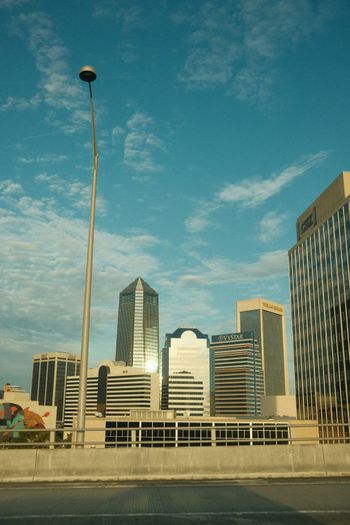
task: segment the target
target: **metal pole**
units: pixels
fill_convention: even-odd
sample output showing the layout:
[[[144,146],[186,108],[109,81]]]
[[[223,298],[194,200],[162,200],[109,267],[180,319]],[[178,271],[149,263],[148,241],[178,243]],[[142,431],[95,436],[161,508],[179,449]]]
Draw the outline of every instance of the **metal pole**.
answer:
[[[86,401],[88,359],[90,323],[91,295],[93,260],[94,230],[95,217],[96,189],[98,166],[98,156],[95,133],[94,110],[93,98],[92,94],[91,81],[88,81],[89,85],[92,136],[93,156],[93,171],[91,195],[90,215],[88,241],[86,269],[83,315],[81,349],[80,375],[79,390],[79,400],[77,418],[77,436],[76,434],[77,447],[83,448],[85,437],[85,423]]]

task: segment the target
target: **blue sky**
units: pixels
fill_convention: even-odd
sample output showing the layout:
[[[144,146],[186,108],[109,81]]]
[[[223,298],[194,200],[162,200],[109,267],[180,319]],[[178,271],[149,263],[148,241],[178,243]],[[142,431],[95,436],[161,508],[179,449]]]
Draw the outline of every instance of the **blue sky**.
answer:
[[[118,293],[140,274],[160,295],[160,340],[180,326],[193,326],[210,335],[235,331],[235,300],[258,296],[283,303],[287,309],[288,346],[292,365],[287,252],[295,241],[295,219],[342,170],[349,170],[349,3],[345,0],[209,0],[95,0],[50,2],[42,0],[0,0],[1,78],[0,83],[1,169],[0,174],[1,318],[0,385],[6,380],[30,388],[33,353],[59,350],[79,353],[92,161],[88,90],[78,77],[80,66],[92,64],[99,75],[93,86],[98,144],[100,154],[91,322],[90,363],[114,357]]]

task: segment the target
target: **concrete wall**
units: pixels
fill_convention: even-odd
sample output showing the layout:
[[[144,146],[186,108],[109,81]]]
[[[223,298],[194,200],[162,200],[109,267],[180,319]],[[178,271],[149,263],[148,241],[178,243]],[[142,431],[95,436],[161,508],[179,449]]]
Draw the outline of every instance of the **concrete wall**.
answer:
[[[257,446],[237,447],[202,447],[115,449],[74,449],[0,450],[0,480],[5,483],[14,482],[62,481],[87,480],[145,480],[168,479],[227,479],[271,477],[330,476],[350,475],[350,443],[336,445],[314,445],[268,446],[261,447]]]

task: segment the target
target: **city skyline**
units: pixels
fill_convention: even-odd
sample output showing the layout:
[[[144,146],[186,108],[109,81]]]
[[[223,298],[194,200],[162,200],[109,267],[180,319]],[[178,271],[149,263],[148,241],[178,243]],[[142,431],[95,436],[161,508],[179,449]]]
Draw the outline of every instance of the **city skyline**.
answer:
[[[92,159],[90,139],[88,94],[78,77],[80,67],[89,63],[98,70],[94,90],[97,138],[100,152],[89,366],[114,356],[118,293],[139,274],[156,289],[160,297],[160,340],[179,326],[194,326],[208,334],[235,332],[235,301],[262,296],[285,306],[291,387],[293,378],[287,251],[294,244],[296,217],[349,165],[347,124],[350,114],[346,79],[350,73],[348,30],[350,7],[344,0],[335,3],[285,0],[255,4],[232,1],[193,2],[130,1],[114,2],[86,2],[82,12],[77,5],[49,5],[42,0],[10,0],[0,3],[3,62],[0,103],[1,121],[0,229],[2,286],[0,383],[17,383],[29,390],[32,358],[35,353],[65,351],[80,354],[81,325]]]

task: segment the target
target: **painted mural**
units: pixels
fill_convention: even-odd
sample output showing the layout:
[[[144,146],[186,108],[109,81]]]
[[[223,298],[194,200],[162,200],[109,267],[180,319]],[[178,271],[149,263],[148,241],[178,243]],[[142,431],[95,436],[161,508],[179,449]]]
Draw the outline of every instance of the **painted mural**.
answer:
[[[23,409],[20,405],[8,402],[0,402],[0,430],[6,432],[0,432],[0,441],[20,437],[20,432],[17,430],[34,429],[46,429],[44,418],[49,416],[51,412],[47,412],[41,415],[31,410],[27,407]]]

